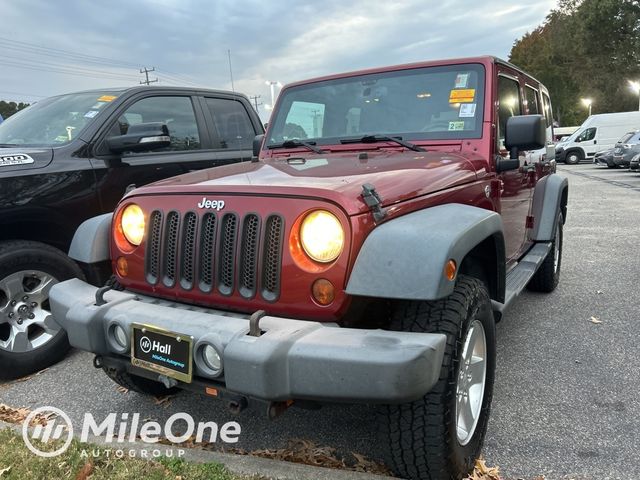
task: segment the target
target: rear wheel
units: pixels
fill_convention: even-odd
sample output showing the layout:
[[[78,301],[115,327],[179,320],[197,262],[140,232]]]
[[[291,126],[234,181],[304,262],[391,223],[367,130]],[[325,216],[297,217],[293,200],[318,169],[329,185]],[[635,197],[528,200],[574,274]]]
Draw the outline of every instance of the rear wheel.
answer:
[[[77,265],[62,252],[48,245],[30,241],[9,241],[0,244],[0,364],[11,366],[0,370],[0,378],[5,379],[17,378],[45,368],[59,361],[69,349],[66,332],[56,323],[51,314],[49,303],[49,292],[52,286],[61,281],[76,277],[83,278],[83,274]]]
[[[397,473],[404,478],[439,480],[460,479],[468,474],[480,453],[488,423],[495,372],[495,326],[490,299],[486,286],[478,279],[461,275],[458,279],[454,292],[447,298],[436,301],[410,301],[398,303],[393,311],[391,328],[395,330],[446,334],[447,341],[439,380],[429,393],[415,402],[383,407],[380,430],[389,445],[391,460]]]
[[[563,217],[560,212],[557,217],[556,231],[552,243],[551,248],[545,259],[530,281],[527,287],[533,291],[549,293],[555,290],[559,282],[562,257],[563,231]]]
[[[567,164],[574,165],[580,163],[583,157],[579,151],[574,150],[567,153],[565,159],[565,163]]]

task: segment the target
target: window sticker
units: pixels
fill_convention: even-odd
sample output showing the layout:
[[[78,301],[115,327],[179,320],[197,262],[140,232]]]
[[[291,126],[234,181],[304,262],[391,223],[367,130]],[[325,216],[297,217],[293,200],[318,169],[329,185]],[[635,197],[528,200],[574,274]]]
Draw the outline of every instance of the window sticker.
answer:
[[[86,113],[85,113],[84,117],[87,118],[94,118],[99,112],[96,110],[91,110]]]
[[[449,103],[473,103],[475,96],[475,89],[458,89],[456,90],[451,90],[450,92]]]
[[[106,104],[108,102],[99,101],[92,107],[91,108],[95,110],[99,110],[102,106]]]
[[[455,85],[455,89],[462,88],[466,88],[468,84],[469,77],[469,73],[461,73],[456,76]]]
[[[110,102],[117,98],[117,96],[107,95],[103,95],[96,100],[99,102]]]
[[[448,130],[451,131],[457,131],[464,130],[465,125],[465,121],[450,121],[449,124]]]
[[[462,103],[460,106],[459,113],[459,117],[462,118],[467,118],[467,117],[471,118],[475,116],[476,108],[476,103]]]

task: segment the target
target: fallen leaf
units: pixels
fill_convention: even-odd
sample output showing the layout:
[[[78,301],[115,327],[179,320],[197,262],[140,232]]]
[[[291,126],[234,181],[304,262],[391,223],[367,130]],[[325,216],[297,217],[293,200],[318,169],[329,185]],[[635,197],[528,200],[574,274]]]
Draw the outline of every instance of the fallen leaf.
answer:
[[[11,470],[12,467],[10,465],[9,467],[2,469],[0,469],[0,477],[4,476],[5,474],[9,474]]]
[[[92,463],[91,462],[87,462],[78,473],[76,477],[76,480],[86,480],[93,473],[94,467]]]
[[[499,475],[499,471],[497,467],[488,467],[484,459],[477,459],[472,474],[465,480],[501,480],[501,477]]]
[[[596,324],[602,324],[603,322],[598,317],[592,316],[591,315],[590,321],[591,323]]]
[[[127,394],[129,391],[129,389],[125,387],[121,386],[119,386],[115,389],[120,393],[123,394]]]
[[[157,405],[163,405],[167,407],[170,405],[172,396],[168,395],[166,396],[162,396],[154,397],[154,403]]]
[[[603,291],[599,290],[597,290],[596,294],[601,295],[604,293]]]

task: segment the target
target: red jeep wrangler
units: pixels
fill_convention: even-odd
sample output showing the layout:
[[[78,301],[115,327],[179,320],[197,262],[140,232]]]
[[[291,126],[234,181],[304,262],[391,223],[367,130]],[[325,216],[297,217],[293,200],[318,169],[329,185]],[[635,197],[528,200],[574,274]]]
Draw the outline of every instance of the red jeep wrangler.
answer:
[[[100,290],[75,278],[52,287],[51,304],[56,319],[67,331],[71,345],[96,354],[95,365],[128,389],[156,394],[176,386],[224,399],[236,412],[251,404],[267,403],[269,415],[275,416],[291,405],[333,402],[380,404],[382,429],[397,473],[413,479],[457,479],[469,472],[481,448],[489,417],[496,358],[495,322],[524,287],[550,293],[558,284],[568,189],[567,180],[557,175],[552,154],[527,163],[525,152],[550,146],[552,137],[551,107],[546,87],[511,64],[489,57],[401,65],[344,74],[296,83],[283,88],[265,137],[256,138],[254,161],[182,175],[134,190],[124,197],[114,214],[88,220],[76,233],[69,256],[89,264],[111,257],[115,280]]]

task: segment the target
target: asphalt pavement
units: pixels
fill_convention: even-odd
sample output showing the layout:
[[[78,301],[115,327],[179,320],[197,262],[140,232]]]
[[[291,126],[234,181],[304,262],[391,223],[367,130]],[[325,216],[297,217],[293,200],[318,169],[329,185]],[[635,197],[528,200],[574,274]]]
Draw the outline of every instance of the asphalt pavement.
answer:
[[[637,309],[640,278],[640,258],[637,247],[640,239],[640,174],[583,164],[557,167],[570,180],[569,211],[565,231],[561,283],[553,294],[522,293],[497,327],[498,361],[492,414],[484,450],[488,464],[498,466],[505,478],[531,479],[544,474],[546,479],[630,479],[640,477],[640,462],[636,459],[640,444],[640,350],[640,316]],[[375,409],[361,406],[330,406],[317,411],[291,409],[275,421],[269,421],[264,413],[247,410],[236,417],[231,415],[220,402],[182,392],[164,404],[131,392],[122,394],[106,376],[93,368],[90,353],[72,352],[63,362],[25,381],[0,385],[0,402],[15,406],[35,407],[49,404],[64,410],[78,426],[87,411],[100,421],[110,413],[141,413],[141,418],[162,420],[177,412],[188,412],[198,421],[238,421],[243,429],[237,447],[248,450],[285,447],[289,439],[305,438],[323,446],[335,447],[342,453],[356,452],[374,458],[384,458],[383,444],[376,441]]]

